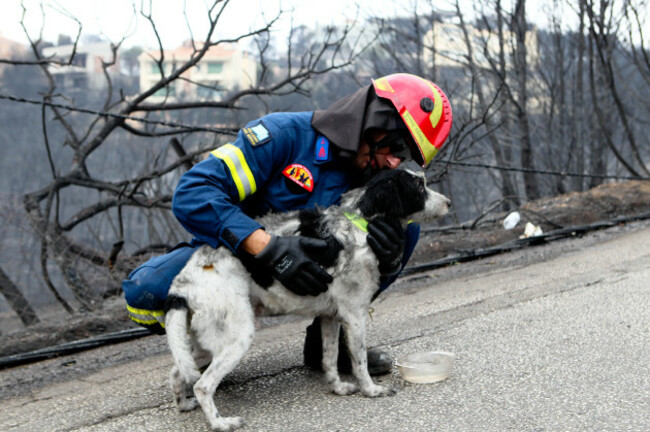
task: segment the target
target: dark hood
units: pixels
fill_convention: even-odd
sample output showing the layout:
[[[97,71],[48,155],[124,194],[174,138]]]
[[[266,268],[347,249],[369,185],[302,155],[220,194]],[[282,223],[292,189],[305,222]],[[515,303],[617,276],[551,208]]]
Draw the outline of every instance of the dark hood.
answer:
[[[391,130],[406,127],[390,101],[378,97],[371,84],[360,89],[356,92],[335,102],[325,110],[315,111],[312,120],[312,126],[329,140],[331,144],[351,156],[357,153],[360,141],[370,129],[376,128]]]

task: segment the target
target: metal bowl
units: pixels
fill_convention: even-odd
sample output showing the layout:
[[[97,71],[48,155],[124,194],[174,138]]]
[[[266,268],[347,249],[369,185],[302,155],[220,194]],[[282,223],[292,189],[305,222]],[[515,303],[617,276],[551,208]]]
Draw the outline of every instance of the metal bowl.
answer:
[[[437,351],[431,351],[427,352],[418,352],[409,354],[399,358],[396,362],[397,369],[404,380],[413,383],[432,383],[444,380],[448,377],[451,371],[454,360],[454,354],[449,352]]]

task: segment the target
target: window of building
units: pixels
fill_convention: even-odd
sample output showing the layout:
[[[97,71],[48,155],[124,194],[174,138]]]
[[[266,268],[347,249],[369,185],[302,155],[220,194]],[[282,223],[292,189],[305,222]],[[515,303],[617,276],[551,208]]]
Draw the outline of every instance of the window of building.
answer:
[[[73,77],[72,81],[72,85],[77,89],[81,88],[85,88],[88,84],[87,79],[85,76],[76,76],[78,77]]]
[[[177,65],[175,62],[173,63],[164,62],[162,66],[163,66],[163,70],[165,75],[169,75],[174,72],[176,71],[176,67]],[[158,63],[154,62],[150,64],[150,74],[154,74],[159,75],[160,73],[160,69]]]
[[[222,72],[223,68],[223,63],[221,62],[216,62],[212,61],[207,63],[208,69],[208,73],[211,74],[218,74]]]
[[[221,99],[223,91],[219,88],[218,83],[213,83],[209,84],[206,84],[212,86],[212,88],[208,87],[197,87],[197,95],[200,99],[209,100],[217,100]]]
[[[86,53],[76,53],[73,59],[72,60],[72,65],[82,67],[82,68],[86,67],[87,55]]]

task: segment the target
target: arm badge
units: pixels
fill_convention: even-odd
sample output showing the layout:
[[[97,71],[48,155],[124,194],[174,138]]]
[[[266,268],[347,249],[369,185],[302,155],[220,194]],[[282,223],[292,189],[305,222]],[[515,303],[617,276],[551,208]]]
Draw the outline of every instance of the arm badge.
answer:
[[[244,135],[252,146],[262,145],[268,142],[272,139],[272,135],[261,120],[249,127],[244,128],[242,131]]]
[[[307,192],[312,192],[314,187],[314,179],[312,174],[309,169],[304,166],[300,164],[292,164],[284,168],[283,175],[292,182],[296,184],[303,189],[309,191]]]

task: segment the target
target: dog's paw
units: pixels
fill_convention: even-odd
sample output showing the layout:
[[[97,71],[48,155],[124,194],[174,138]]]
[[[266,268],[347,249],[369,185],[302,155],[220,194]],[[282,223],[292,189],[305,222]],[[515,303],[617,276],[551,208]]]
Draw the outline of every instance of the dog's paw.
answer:
[[[180,412],[186,412],[191,411],[195,409],[199,406],[199,403],[196,398],[192,397],[191,398],[187,398],[179,401],[176,403],[177,407]]]
[[[379,397],[392,396],[396,394],[397,390],[389,387],[377,385],[373,385],[367,388],[362,389],[362,394],[367,397]]]
[[[359,391],[359,390],[358,386],[353,383],[345,382],[340,382],[332,387],[332,391],[337,395],[350,395],[355,393]]]
[[[241,417],[217,417],[211,423],[212,430],[218,431],[222,432],[233,431],[240,428],[244,426],[245,422]]]

